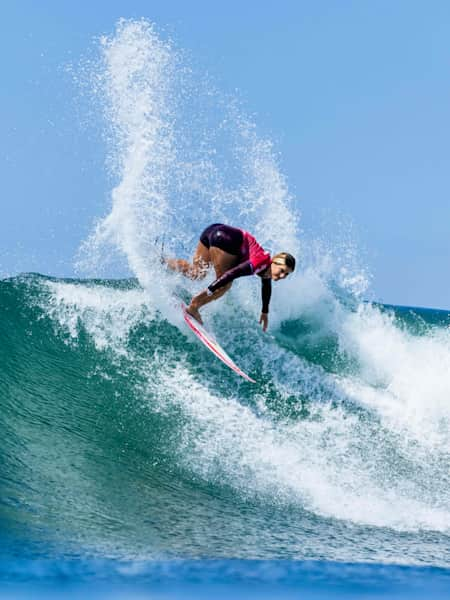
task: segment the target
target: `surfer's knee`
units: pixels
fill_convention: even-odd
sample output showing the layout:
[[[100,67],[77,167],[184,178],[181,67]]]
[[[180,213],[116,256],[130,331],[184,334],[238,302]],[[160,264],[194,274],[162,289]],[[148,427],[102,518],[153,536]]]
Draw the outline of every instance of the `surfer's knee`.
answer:
[[[194,257],[192,264],[191,270],[192,274],[192,278],[197,279],[204,279],[208,271],[210,265],[210,261],[204,256],[202,256],[197,253]]]
[[[194,264],[191,268],[191,278],[200,280],[205,278],[208,270],[208,266],[204,265]]]

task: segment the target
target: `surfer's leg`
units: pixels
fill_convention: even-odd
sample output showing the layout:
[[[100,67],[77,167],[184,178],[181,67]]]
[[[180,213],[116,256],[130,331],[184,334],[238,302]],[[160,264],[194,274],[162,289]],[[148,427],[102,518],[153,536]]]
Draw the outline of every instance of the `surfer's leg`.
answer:
[[[229,253],[217,247],[212,246],[209,251],[211,261],[216,273],[217,279],[227,271],[238,265],[240,261],[240,257],[237,255]]]
[[[198,244],[192,260],[192,270],[194,274],[194,279],[203,279],[206,275],[209,268],[211,264],[211,260],[210,249],[208,248],[200,241]]]
[[[192,264],[188,261],[183,259],[166,259],[165,262],[170,269],[179,272],[192,279],[202,279],[204,278],[211,263],[210,250],[201,242],[199,242],[193,257]]]
[[[222,274],[236,266],[239,262],[239,257],[228,253],[221,249],[216,247],[211,247],[209,251],[211,260],[216,273],[216,278],[219,278]],[[232,286],[232,282],[230,282],[223,286],[202,300],[200,307],[223,296]]]
[[[210,258],[215,270],[217,278],[230,269],[236,266],[239,262],[239,257],[228,253],[221,249],[216,247],[211,247],[209,250]],[[190,304],[187,309],[189,313],[201,323],[202,321],[200,316],[199,309],[205,305],[222,297],[232,286],[232,282],[228,283],[211,294],[204,292],[196,296],[195,301]]]
[[[205,305],[222,297],[232,286],[232,281],[208,296],[204,291],[196,297],[195,303],[191,302],[187,308],[187,312],[202,324],[203,322],[200,314],[199,309]]]

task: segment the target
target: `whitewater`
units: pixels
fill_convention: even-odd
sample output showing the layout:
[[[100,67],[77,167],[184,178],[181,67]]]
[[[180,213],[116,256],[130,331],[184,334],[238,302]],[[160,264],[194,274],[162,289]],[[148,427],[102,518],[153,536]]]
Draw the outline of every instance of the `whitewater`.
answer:
[[[110,202],[79,249],[77,279],[57,279],[48,274],[25,274],[0,281],[1,456],[0,460],[2,559],[31,556],[58,559],[71,556],[128,561],[212,559],[276,559],[450,567],[450,312],[384,305],[365,301],[369,278],[355,248],[341,252],[303,234],[298,202],[291,195],[271,140],[261,138],[238,101],[222,94],[208,77],[198,78],[185,55],[145,20],[122,20],[112,35],[101,38],[97,58],[80,66],[104,125],[112,190]],[[184,325],[178,299],[187,300],[203,286],[166,271],[160,261],[161,245],[167,255],[190,258],[202,228],[213,222],[225,222],[250,230],[265,248],[289,251],[298,258],[298,274],[274,286],[269,330],[265,335],[258,326],[260,296],[258,281],[237,280],[229,294],[204,309],[205,323],[241,368],[258,382],[254,385],[237,377],[200,345]]]

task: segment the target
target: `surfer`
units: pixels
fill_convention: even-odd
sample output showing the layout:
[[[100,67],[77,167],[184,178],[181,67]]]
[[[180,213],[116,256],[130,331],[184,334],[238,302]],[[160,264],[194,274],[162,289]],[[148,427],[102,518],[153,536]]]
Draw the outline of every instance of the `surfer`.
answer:
[[[278,253],[271,258],[270,253],[264,250],[249,232],[223,224],[216,223],[209,226],[202,233],[191,263],[183,259],[163,259],[165,264],[171,269],[182,273],[192,279],[203,279],[206,275],[207,271],[211,264],[215,268],[216,279],[203,291],[193,297],[187,309],[188,313],[202,324],[199,309],[206,304],[223,296],[231,287],[233,282],[236,278],[255,274],[261,278],[262,308],[259,322],[266,332],[268,325],[268,316],[271,293],[271,281],[277,281],[285,278],[295,270],[295,259],[291,254],[284,252]]]

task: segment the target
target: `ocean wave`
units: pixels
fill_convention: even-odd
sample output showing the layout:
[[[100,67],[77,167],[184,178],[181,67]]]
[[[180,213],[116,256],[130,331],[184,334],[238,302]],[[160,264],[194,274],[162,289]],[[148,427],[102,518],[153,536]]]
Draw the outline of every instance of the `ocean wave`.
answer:
[[[257,330],[252,313],[234,310],[240,294],[231,297],[210,315],[210,325],[232,356],[257,380],[256,386],[240,380],[191,337],[181,320],[164,318],[137,281],[105,281],[57,280],[39,275],[1,281],[2,331],[2,447],[3,525],[6,529],[34,531],[34,536],[49,536],[55,545],[70,543],[108,553],[156,556],[250,556],[255,543],[265,556],[276,555],[274,540],[283,535],[286,556],[305,556],[297,543],[307,530],[309,554],[349,560],[364,539],[366,557],[399,558],[401,547],[422,540],[420,550],[410,550],[417,561],[442,563],[433,544],[450,530],[450,508],[448,504],[448,409],[439,394],[447,394],[448,314],[433,315],[425,328],[429,312],[418,309],[407,312],[370,305],[336,308],[332,319],[319,309],[314,324],[307,310],[303,318],[283,322],[268,335]],[[419,363],[432,357],[424,366],[432,390],[417,385]],[[228,541],[205,528],[207,521],[228,529]],[[358,532],[353,540],[340,538],[349,527]],[[269,512],[273,516],[270,527],[260,527]],[[243,346],[243,326],[251,352]],[[330,530],[339,543],[329,543]],[[421,331],[417,334],[416,319],[421,319]],[[388,352],[395,341],[395,356]],[[404,384],[413,375],[410,389]]]

